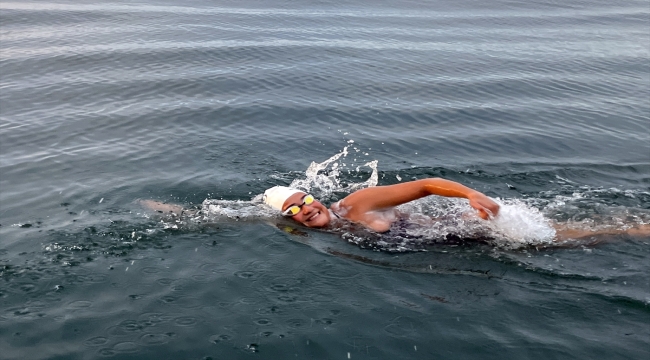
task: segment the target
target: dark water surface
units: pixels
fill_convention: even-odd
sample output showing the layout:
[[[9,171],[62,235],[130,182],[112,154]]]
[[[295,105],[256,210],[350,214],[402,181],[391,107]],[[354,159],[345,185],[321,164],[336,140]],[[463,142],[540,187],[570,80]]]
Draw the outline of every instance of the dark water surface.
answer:
[[[80,1],[25,1],[0,4],[0,359],[253,359],[561,359],[565,358],[650,359],[650,238],[619,235],[595,245],[571,244],[567,247],[505,247],[498,244],[440,244],[422,252],[394,253],[365,249],[336,234],[308,230],[291,235],[273,226],[279,219],[258,214],[250,218],[227,217],[209,224],[188,223],[177,228],[148,215],[135,200],[152,199],[193,207],[207,198],[248,201],[269,187],[302,178],[311,161],[321,162],[349,146],[339,180],[359,183],[371,174],[365,163],[377,159],[380,185],[436,175],[456,180],[505,201],[514,201],[553,220],[593,226],[650,221],[650,13],[648,1],[432,1],[428,2],[156,1],[112,2]]]

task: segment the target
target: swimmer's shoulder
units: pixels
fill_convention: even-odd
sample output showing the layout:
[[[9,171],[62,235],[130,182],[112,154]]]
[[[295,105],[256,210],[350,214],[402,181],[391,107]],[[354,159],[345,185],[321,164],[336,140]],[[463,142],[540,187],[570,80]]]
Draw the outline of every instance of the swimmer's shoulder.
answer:
[[[338,218],[342,217],[343,215],[340,214],[344,211],[343,210],[341,204],[342,200],[339,201],[334,203],[330,205],[329,210]]]
[[[394,219],[393,217],[386,217],[385,212],[374,211],[361,213],[355,212],[344,204],[345,199],[342,200],[330,205],[330,210],[334,216],[338,219],[344,218],[355,223],[358,223],[373,231],[381,233],[388,231]]]

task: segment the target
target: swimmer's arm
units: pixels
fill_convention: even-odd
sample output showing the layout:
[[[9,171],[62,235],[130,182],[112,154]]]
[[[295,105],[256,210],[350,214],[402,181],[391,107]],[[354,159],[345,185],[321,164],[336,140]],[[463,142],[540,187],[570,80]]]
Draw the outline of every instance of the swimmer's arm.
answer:
[[[393,207],[424,197],[431,195],[465,198],[469,200],[472,207],[478,210],[478,214],[482,219],[487,219],[491,216],[497,216],[499,209],[499,205],[485,195],[477,191],[456,182],[439,178],[430,178],[403,183],[385,186],[380,186],[362,189],[348,196],[343,200],[341,205],[347,208],[351,214],[363,214],[370,211],[379,210]]]
[[[632,236],[645,237],[650,236],[650,224],[635,224],[625,229],[617,228],[594,229],[588,228],[577,228],[568,226],[565,224],[553,224],[556,231],[556,241],[577,240],[582,240],[587,239],[597,241],[601,240],[603,236],[629,235]]]

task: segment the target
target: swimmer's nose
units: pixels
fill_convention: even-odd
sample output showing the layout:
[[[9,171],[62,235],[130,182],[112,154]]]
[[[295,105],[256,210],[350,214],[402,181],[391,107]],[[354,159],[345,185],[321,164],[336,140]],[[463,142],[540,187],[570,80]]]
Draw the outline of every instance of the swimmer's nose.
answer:
[[[304,215],[308,214],[311,210],[311,205],[304,204],[302,207],[302,211]]]
[[[302,211],[304,215],[308,215],[309,214],[313,211],[314,207],[313,208],[313,203],[309,205],[305,204],[302,207]]]

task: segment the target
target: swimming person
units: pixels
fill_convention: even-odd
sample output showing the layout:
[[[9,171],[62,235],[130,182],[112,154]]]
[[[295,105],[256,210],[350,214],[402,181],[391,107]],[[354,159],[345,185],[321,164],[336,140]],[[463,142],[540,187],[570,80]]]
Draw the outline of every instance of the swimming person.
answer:
[[[437,178],[429,178],[391,185],[370,187],[358,190],[339,201],[331,205],[329,209],[312,196],[297,189],[281,186],[276,186],[265,191],[263,198],[265,203],[293,220],[311,228],[324,228],[328,226],[333,218],[344,219],[360,224],[371,230],[381,233],[389,230],[392,223],[398,219],[394,207],[431,195],[464,198],[469,200],[470,206],[477,210],[477,215],[482,219],[487,220],[498,215],[499,205],[484,194],[453,181]]]
[[[294,221],[311,228],[340,230],[341,221],[359,224],[368,229],[377,233],[386,233],[391,229],[391,225],[403,219],[403,214],[398,213],[396,207],[430,195],[468,199],[470,207],[476,210],[477,221],[499,221],[500,205],[484,194],[456,182],[439,178],[429,178],[396,184],[364,188],[351,193],[341,200],[332,204],[328,208],[310,194],[295,188],[283,186],[276,186],[266,190],[262,198],[265,204]],[[635,236],[650,236],[650,224],[628,224],[618,228],[576,228],[568,224],[553,223],[552,228],[554,241],[586,239],[594,243],[601,240],[596,236],[608,236],[625,234]],[[179,205],[167,204],[152,200],[141,200],[140,205],[163,214],[175,217],[194,216],[207,209],[199,210],[185,209]],[[431,218],[430,221],[453,221],[453,216],[439,219]],[[467,218],[476,217],[466,212],[463,217]]]

